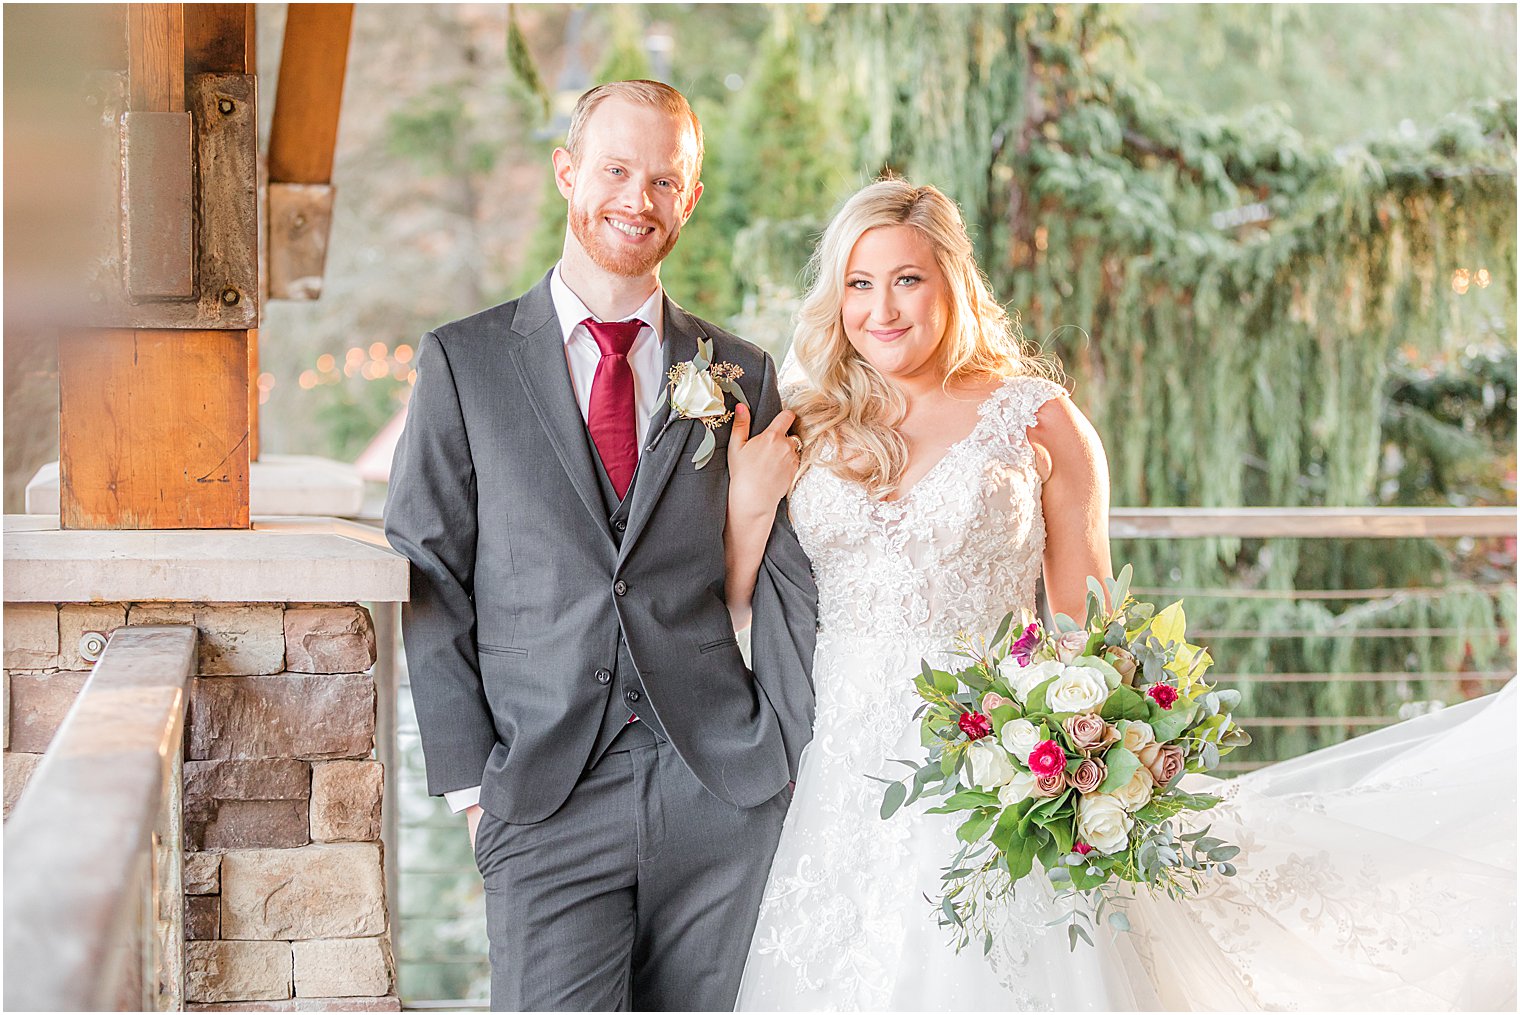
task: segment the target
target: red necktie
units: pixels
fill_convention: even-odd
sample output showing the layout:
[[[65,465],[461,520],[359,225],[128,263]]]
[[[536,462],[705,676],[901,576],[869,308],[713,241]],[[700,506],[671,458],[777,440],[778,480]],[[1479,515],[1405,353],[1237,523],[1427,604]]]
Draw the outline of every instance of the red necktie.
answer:
[[[587,420],[590,435],[619,499],[624,497],[631,482],[638,460],[636,429],[634,377],[627,356],[643,325],[643,321],[599,322],[588,319],[583,322],[603,354],[593,377]]]

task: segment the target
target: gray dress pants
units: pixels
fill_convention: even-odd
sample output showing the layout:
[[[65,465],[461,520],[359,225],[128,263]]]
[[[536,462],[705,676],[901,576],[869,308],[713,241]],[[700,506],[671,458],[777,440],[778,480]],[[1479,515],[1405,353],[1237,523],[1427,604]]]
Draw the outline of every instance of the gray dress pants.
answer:
[[[511,824],[485,813],[477,831],[476,860],[484,879],[492,977],[491,1010],[560,1010],[727,1011],[733,1007],[762,895],[791,794],[787,789],[760,806],[742,810],[720,800],[703,788],[668,744],[638,729],[622,736],[583,776],[564,805],[547,819],[533,824]]]

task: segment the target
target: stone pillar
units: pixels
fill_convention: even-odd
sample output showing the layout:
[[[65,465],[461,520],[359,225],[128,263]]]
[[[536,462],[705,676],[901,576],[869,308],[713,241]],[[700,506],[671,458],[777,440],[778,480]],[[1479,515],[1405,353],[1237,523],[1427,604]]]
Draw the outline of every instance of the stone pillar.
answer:
[[[146,602],[142,603],[6,603],[4,616],[5,718],[5,808],[8,812],[89,674],[92,633],[107,635],[122,624],[194,624],[200,632],[200,657],[190,699],[184,747],[184,856],[185,996],[188,1010],[321,1011],[398,1011],[380,836],[384,773],[373,755],[376,711],[374,630],[367,610],[355,604]]]

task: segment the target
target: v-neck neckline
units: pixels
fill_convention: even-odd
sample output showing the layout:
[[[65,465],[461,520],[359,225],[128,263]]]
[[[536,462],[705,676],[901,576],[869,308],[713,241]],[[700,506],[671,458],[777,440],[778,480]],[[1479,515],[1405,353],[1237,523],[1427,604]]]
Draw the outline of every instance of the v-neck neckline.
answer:
[[[890,500],[877,500],[882,505],[897,507],[905,506],[922,485],[931,479],[959,449],[971,443],[979,434],[987,422],[989,409],[994,401],[1000,397],[1013,381],[1013,376],[1005,379],[977,405],[977,421],[970,431],[962,438],[949,445],[931,467],[921,475],[906,491],[902,491],[899,496]]]

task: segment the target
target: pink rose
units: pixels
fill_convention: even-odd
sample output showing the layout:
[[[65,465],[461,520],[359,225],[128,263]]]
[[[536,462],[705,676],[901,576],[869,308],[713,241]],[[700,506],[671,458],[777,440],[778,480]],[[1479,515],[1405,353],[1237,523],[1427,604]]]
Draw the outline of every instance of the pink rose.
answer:
[[[1091,758],[1084,758],[1069,776],[1069,780],[1073,787],[1083,794],[1094,792],[1103,781],[1107,773],[1106,766],[1102,761]]]
[[[1166,710],[1170,710],[1178,699],[1179,695],[1178,691],[1170,685],[1159,683],[1148,688],[1147,693],[1160,707]]]
[[[1067,758],[1061,747],[1054,740],[1043,740],[1031,752],[1027,763],[1030,770],[1037,778],[1063,774]]]
[[[1041,776],[1037,778],[1032,796],[1037,797],[1056,797],[1065,790],[1067,785],[1064,770],[1047,776]]]
[[[1074,844],[1073,851],[1079,854],[1085,856],[1092,852],[1095,847],[1083,842],[1078,842]]]
[[[1122,647],[1111,647],[1106,650],[1110,664],[1120,675],[1124,686],[1133,686],[1135,674],[1137,669],[1137,661],[1134,655]]]
[[[1056,639],[1055,646],[1057,657],[1062,663],[1069,663],[1078,657],[1084,654],[1089,638],[1088,634],[1083,631],[1071,631],[1063,634]]]
[[[1182,771],[1185,763],[1185,751],[1181,746],[1173,744],[1163,745],[1152,744],[1143,749],[1139,757],[1149,771],[1157,787],[1164,787]]]
[[[1116,729],[1095,713],[1083,713],[1071,716],[1064,721],[1063,727],[1069,738],[1072,745],[1081,753],[1088,756],[1099,753],[1118,741],[1120,735]]]
[[[978,712],[968,712],[960,715],[958,722],[959,728],[973,741],[989,735],[992,730],[991,722],[988,717]]]
[[[1000,695],[995,692],[989,692],[982,700],[981,705],[983,713],[989,713],[995,708],[1001,706],[1015,704],[1011,700]]]

